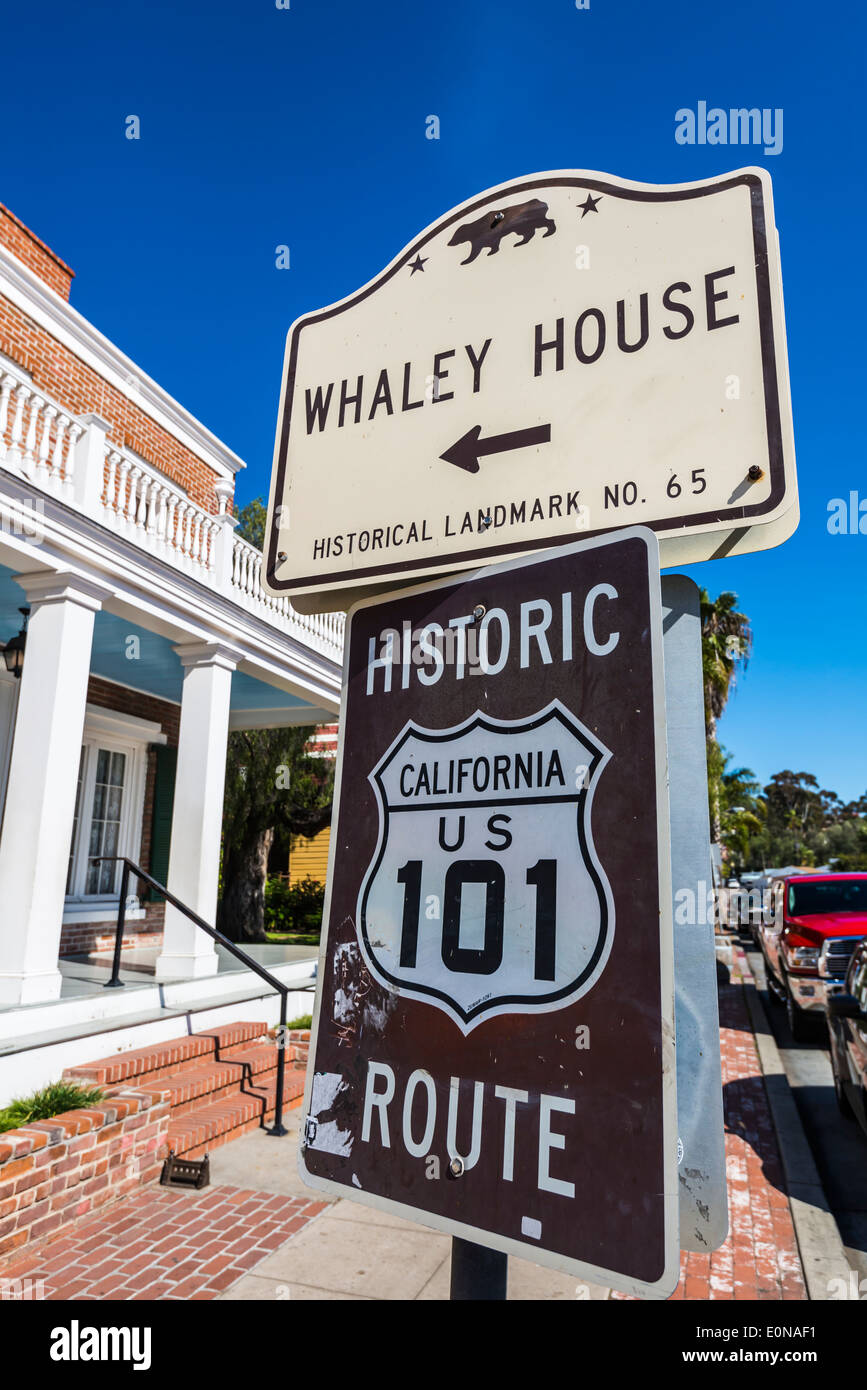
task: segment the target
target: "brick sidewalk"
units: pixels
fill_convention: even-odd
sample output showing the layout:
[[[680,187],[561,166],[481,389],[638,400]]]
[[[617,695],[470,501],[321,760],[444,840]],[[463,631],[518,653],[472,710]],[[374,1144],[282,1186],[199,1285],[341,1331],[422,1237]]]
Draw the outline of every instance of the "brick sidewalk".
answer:
[[[42,1242],[36,1250],[0,1265],[0,1301],[4,1296],[3,1280],[44,1281],[44,1296],[55,1300],[214,1299],[303,1229],[329,1204],[304,1198],[219,1184],[199,1194],[155,1188],[122,1199]],[[728,1186],[731,1231],[723,1247],[709,1255],[683,1254],[680,1284],[672,1298],[699,1301],[714,1299],[804,1300],[807,1296],[775,1136],[745,998],[743,978],[736,960],[730,980],[719,992]],[[315,1243],[308,1252],[315,1264]],[[7,1283],[5,1298],[15,1293]]]
[[[296,1197],[278,1196],[262,1191],[220,1185],[198,1194],[158,1188],[117,1201],[95,1217],[68,1227],[62,1235],[42,1242],[39,1249],[0,1265],[0,1299],[25,1296],[42,1281],[45,1289],[32,1294],[54,1300],[210,1300],[219,1294],[304,1227],[323,1209],[324,1203]]]

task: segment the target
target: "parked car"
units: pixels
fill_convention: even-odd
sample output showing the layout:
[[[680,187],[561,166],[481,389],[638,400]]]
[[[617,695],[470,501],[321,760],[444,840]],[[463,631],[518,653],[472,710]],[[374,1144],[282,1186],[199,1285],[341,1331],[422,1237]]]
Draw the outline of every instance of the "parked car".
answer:
[[[772,883],[772,912],[764,914],[759,933],[771,994],[786,1006],[790,1028],[795,1041],[806,1041],[815,1035],[829,998],[844,989],[846,971],[855,946],[867,935],[867,874],[831,874],[795,875]]]
[[[747,920],[746,925],[757,946],[761,950],[761,930],[764,923],[771,923],[773,916],[772,910],[774,877],[759,873],[741,879],[748,897]],[[743,921],[745,913],[741,911],[739,920]]]
[[[835,1092],[840,1109],[848,1118],[856,1118],[867,1133],[867,940],[862,940],[853,952],[846,975],[844,990],[828,999],[828,1027]]]

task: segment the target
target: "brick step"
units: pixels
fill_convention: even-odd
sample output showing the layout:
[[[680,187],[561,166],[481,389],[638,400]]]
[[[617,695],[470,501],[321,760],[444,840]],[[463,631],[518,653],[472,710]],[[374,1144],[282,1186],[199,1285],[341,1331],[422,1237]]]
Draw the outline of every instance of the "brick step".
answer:
[[[261,1040],[268,1029],[264,1021],[228,1023],[201,1033],[185,1036],[65,1069],[63,1073],[64,1078],[92,1085],[106,1086],[143,1080],[150,1081],[178,1072],[186,1066],[194,1066],[214,1057],[217,1047],[223,1060],[249,1047],[251,1043]]]
[[[263,1082],[275,1080],[279,1051],[274,1043],[260,1047],[236,1051],[225,1061],[193,1066],[186,1065],[176,1072],[137,1084],[139,1089],[149,1091],[156,1096],[168,1092],[173,1119],[207,1102],[238,1094],[252,1086],[257,1089]],[[294,1048],[286,1048],[287,1063],[291,1065],[296,1059]]]
[[[259,1127],[263,1118],[267,1121],[273,1119],[276,1090],[276,1074],[266,1073],[258,1086],[246,1088],[248,1093],[229,1095],[207,1104],[198,1104],[168,1123],[168,1147],[177,1155],[188,1158],[201,1158],[207,1152]],[[302,1103],[306,1070],[294,1062],[287,1065],[284,1081],[284,1111]]]
[[[298,1061],[305,1065],[308,1059],[310,1040],[310,1029],[302,1030],[294,1029],[289,1031],[287,1040],[290,1046],[294,1048],[296,1052],[296,1057]]]

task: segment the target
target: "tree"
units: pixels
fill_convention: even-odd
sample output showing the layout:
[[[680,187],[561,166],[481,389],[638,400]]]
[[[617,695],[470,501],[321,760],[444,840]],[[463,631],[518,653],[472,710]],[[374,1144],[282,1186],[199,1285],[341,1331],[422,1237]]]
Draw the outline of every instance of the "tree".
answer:
[[[867,804],[864,797],[845,804],[834,791],[820,787],[816,777],[807,772],[785,769],[774,774],[759,799],[764,811],[764,824],[751,835],[745,859],[749,861],[748,867],[759,869],[796,864],[808,866],[827,864],[842,871],[865,870],[867,866]]]
[[[712,601],[706,589],[702,589],[700,597],[702,660],[707,748],[709,803],[712,839],[719,843],[721,835],[721,781],[725,764],[717,739],[717,722],[724,710],[735,681],[739,662],[746,668],[752,649],[752,630],[747,616],[736,609],[737,595],[727,590]]]
[[[235,517],[237,524],[237,534],[260,550],[264,550],[267,513],[267,507],[263,497],[257,497],[240,509],[235,508]]]
[[[821,792],[816,778],[811,774],[786,770],[774,774],[765,790],[768,808],[768,824],[772,835],[776,834],[786,858],[795,863],[810,863],[814,857],[811,843],[816,833],[822,829],[826,818],[826,810],[822,800],[830,794]]]
[[[311,756],[306,752],[314,727],[291,728],[232,732],[228,740],[223,822],[222,888],[217,917],[218,929],[235,941],[265,941],[264,908],[269,856],[275,845],[288,853],[289,839],[296,834],[311,836],[330,823],[333,788],[333,762]],[[263,499],[257,497],[236,513],[238,535],[260,549],[264,545],[266,509]]]
[[[741,768],[725,771],[732,757],[720,748],[723,768],[720,778],[720,808],[721,838],[728,851],[729,867],[733,873],[739,873],[750,866],[753,839],[764,829],[767,812],[766,802],[762,796],[760,786],[751,769]]]
[[[233,732],[229,737],[223,819],[222,890],[217,919],[218,929],[235,941],[265,941],[264,906],[269,854],[277,836],[286,844],[292,835],[311,836],[330,823],[333,791],[333,761],[307,754],[307,744],[315,731],[314,727]]]

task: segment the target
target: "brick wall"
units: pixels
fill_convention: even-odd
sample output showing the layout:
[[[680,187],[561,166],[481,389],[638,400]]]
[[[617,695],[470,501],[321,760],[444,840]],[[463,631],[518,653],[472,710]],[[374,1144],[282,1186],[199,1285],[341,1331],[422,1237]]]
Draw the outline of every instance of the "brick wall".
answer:
[[[111,922],[63,923],[58,956],[65,957],[113,950],[115,941],[115,924]],[[147,903],[145,919],[126,920],[122,951],[151,947],[161,947],[163,938],[164,903]]]
[[[218,475],[201,459],[138,407],[125,395],[96,372],[5,297],[0,296],[0,350],[30,373],[35,389],[44,391],[58,401],[62,407],[77,416],[95,413],[111,425],[110,444],[128,447],[186,490],[191,499],[206,511],[216,514],[220,508],[213,489]]]
[[[212,487],[219,475],[119,390],[10,301],[0,295],[0,351],[30,373],[34,387],[54,397],[64,409],[77,416],[95,413],[111,425],[110,443],[128,447],[186,490],[193,501],[207,511],[215,513],[220,509]],[[74,272],[10,211],[0,203],[0,242],[66,301]]]
[[[0,1260],[58,1229],[64,1223],[95,1210],[155,1179],[167,1154],[167,1134],[170,1110],[168,1092],[154,1095],[133,1089],[119,1088],[100,1103],[0,1135]]]
[[[87,700],[91,704],[160,724],[169,746],[177,747],[179,739],[180,705],[114,683],[91,674],[88,685]]]
[[[88,703],[161,724],[169,746],[177,747],[179,738],[180,706],[91,675],[87,695]],[[114,942],[113,923],[79,921],[62,925],[59,952],[61,956],[84,954],[113,948]],[[123,950],[161,945],[165,907],[164,902],[146,902],[146,917],[127,922]],[[152,750],[148,756],[139,859],[142,868],[150,870],[150,859],[156,756]]]
[[[0,203],[0,244],[4,245],[36,275],[65,300],[69,301],[71,282],[75,273],[8,209]]]

